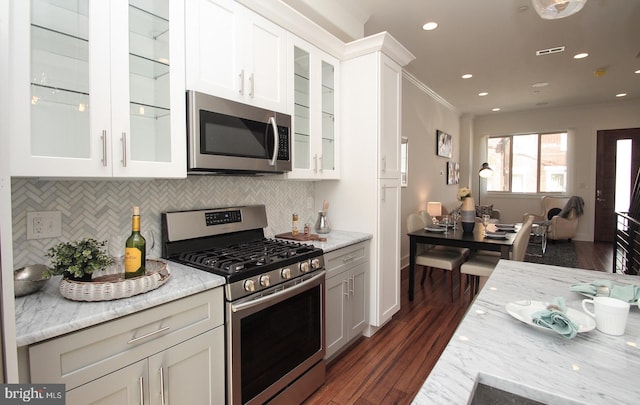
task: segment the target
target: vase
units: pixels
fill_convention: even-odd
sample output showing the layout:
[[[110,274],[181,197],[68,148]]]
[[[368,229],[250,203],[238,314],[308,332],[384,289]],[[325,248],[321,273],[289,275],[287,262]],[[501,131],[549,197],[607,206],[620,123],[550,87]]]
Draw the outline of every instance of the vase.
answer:
[[[461,212],[461,222],[464,233],[472,233],[474,229],[475,225],[475,205],[474,201],[472,197],[465,197],[462,203]]]

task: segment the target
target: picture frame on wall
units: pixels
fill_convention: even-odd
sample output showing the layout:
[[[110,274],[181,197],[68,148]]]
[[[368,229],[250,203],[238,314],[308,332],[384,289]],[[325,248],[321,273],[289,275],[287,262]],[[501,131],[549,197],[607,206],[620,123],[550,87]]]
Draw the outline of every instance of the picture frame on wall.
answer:
[[[451,135],[437,129],[436,134],[436,146],[437,156],[449,158],[453,157],[452,156],[452,137]]]
[[[459,163],[457,162],[453,162],[449,161],[448,163],[447,161],[447,185],[454,185],[459,184]]]

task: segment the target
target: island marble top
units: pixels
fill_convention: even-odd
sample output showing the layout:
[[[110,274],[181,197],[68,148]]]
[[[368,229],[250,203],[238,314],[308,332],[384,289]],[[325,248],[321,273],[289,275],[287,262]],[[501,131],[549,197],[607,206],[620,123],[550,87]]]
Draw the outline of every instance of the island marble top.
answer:
[[[596,329],[578,334],[574,339],[566,339],[555,333],[537,329],[510,316],[504,308],[507,303],[519,300],[532,300],[548,302],[559,296],[565,297],[567,307],[582,311],[581,302],[585,297],[569,290],[570,284],[587,283],[597,279],[607,279],[619,284],[640,284],[640,277],[528,263],[501,260],[465,316],[436,365],[414,399],[412,404],[467,404],[479,374],[481,379],[498,388],[520,394],[527,394],[531,398],[554,404],[640,404],[640,311],[635,303],[631,307],[625,334],[621,336],[606,335]]]
[[[32,344],[127,315],[226,284],[225,279],[220,276],[177,263],[166,260],[172,276],[166,284],[152,291],[127,298],[117,300],[96,302],[82,302],[65,299],[59,292],[60,276],[53,277],[40,292],[15,299],[16,332],[16,342],[18,347]],[[370,239],[370,234],[342,231],[333,231],[325,235],[327,242],[311,242],[315,246],[327,252]]]

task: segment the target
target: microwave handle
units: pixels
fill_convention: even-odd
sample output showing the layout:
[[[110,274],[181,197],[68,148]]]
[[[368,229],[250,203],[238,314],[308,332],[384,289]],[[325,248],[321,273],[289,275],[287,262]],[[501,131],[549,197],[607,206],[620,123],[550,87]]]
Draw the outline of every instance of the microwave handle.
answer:
[[[270,161],[270,166],[275,166],[277,157],[278,156],[279,146],[279,137],[278,128],[274,117],[273,116],[269,118],[269,121],[272,126],[274,133],[274,149],[272,157]]]

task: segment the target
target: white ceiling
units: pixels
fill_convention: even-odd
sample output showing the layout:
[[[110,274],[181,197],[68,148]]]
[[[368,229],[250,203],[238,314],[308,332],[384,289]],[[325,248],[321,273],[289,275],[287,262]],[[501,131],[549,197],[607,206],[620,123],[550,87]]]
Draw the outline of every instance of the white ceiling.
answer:
[[[366,21],[363,34],[368,35],[387,30],[417,57],[404,68],[462,113],[479,115],[495,114],[491,109],[497,107],[503,112],[606,102],[640,98],[640,74],[633,73],[640,68],[640,0],[589,0],[581,11],[572,16],[557,20],[543,20],[536,14],[530,0],[341,0],[354,20]],[[340,29],[328,18],[318,18],[318,7],[311,17],[344,40],[350,30]],[[304,5],[308,16],[309,8],[321,0],[283,0],[294,7]],[[536,51],[560,46],[567,48],[564,52],[536,57]],[[435,21],[440,25],[435,31],[425,32],[421,28],[427,21]],[[573,54],[588,52],[589,57],[579,60],[573,59]],[[599,68],[607,72],[599,78],[593,73]],[[545,81],[549,86],[536,88],[531,85]],[[471,79],[461,79],[464,73],[474,74]],[[322,0],[324,7],[337,1]],[[615,98],[617,93],[627,93],[627,97]],[[477,96],[482,90],[490,93],[484,97]],[[344,25],[349,20],[341,18]]]

